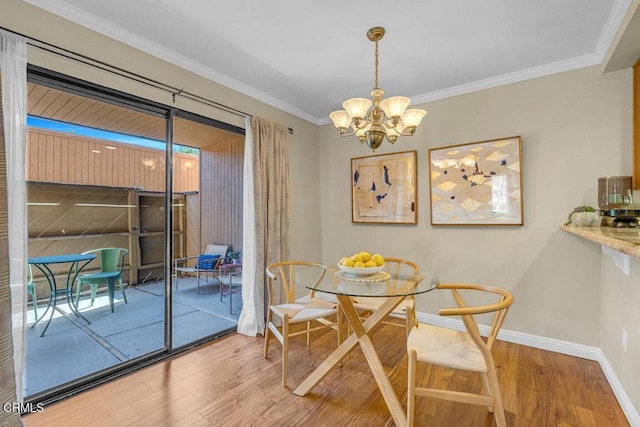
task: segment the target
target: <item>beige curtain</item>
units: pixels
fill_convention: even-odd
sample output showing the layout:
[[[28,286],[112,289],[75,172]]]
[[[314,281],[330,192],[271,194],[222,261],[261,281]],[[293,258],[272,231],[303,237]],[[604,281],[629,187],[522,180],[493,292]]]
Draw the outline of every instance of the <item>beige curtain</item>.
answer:
[[[253,195],[253,213],[249,202],[245,204],[243,255],[243,306],[238,325],[238,333],[253,336],[264,333],[266,308],[265,287],[265,267],[271,263],[289,259],[289,162],[288,145],[289,133],[285,127],[254,116],[247,129],[245,149],[245,172],[244,189],[245,195]],[[274,295],[274,303],[282,302],[282,295]]]
[[[14,362],[14,357],[11,314],[12,308],[9,274],[9,263],[5,261],[9,259],[8,238],[8,212],[7,179],[2,100],[2,77],[0,73],[0,259],[5,262],[0,262],[0,403],[4,404],[17,402]],[[3,412],[0,418],[4,419],[1,425],[14,426],[21,426],[22,424],[19,413],[15,411]]]

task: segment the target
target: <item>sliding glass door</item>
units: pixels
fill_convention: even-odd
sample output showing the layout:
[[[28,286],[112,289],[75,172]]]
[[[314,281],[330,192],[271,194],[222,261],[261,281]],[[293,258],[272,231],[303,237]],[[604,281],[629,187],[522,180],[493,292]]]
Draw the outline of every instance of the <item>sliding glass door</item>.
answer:
[[[166,349],[164,337],[165,311],[164,294],[156,290],[164,281],[163,242],[164,238],[165,140],[166,121],[161,110],[130,109],[125,105],[105,101],[85,88],[66,89],[36,75],[28,83],[28,124],[26,177],[27,181],[28,252],[32,275],[27,316],[26,365],[24,393],[27,398],[79,385],[92,376],[110,371],[116,366]],[[86,253],[92,258],[74,261],[79,256]]]
[[[24,395],[28,401],[49,401],[69,392],[102,382],[175,351],[235,330],[241,302],[238,297],[230,314],[228,302],[221,300],[216,275],[200,277],[199,293],[192,273],[175,271],[176,260],[205,253],[208,242],[229,242],[229,249],[240,249],[237,234],[201,236],[211,230],[207,222],[216,208],[203,210],[202,204],[225,199],[218,192],[230,193],[237,183],[220,186],[202,182],[202,154],[214,140],[227,139],[243,146],[241,131],[198,116],[193,116],[119,92],[30,67],[28,88],[27,185],[28,248],[30,277],[27,313]],[[235,230],[235,220],[226,215],[230,225],[218,229]],[[220,164],[236,161],[230,158],[219,158]]]
[[[173,120],[173,193],[174,237],[172,262],[174,282],[172,313],[173,322],[172,343],[174,348],[192,345],[198,342],[235,331],[242,306],[242,299],[240,293],[225,293],[219,278],[222,264],[234,262],[228,255],[242,251],[242,170],[244,147],[244,136],[233,129],[207,119],[179,112]]]

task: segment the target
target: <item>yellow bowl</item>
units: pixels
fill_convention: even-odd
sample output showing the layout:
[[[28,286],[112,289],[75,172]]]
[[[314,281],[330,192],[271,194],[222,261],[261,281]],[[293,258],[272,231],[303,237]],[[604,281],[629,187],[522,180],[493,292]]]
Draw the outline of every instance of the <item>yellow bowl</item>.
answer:
[[[374,274],[380,271],[384,268],[384,263],[382,266],[370,267],[358,267],[360,268],[353,267],[349,267],[338,264],[338,267],[344,272],[353,275],[360,276],[364,276]]]

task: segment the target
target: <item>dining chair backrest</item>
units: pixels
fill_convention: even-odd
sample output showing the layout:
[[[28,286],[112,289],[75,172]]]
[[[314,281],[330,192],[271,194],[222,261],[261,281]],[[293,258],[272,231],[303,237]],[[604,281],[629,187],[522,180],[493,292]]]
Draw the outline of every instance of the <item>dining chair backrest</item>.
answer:
[[[460,315],[467,331],[481,351],[486,359],[491,358],[490,351],[493,344],[500,330],[509,308],[513,302],[513,295],[509,292],[503,289],[495,287],[473,284],[439,284],[438,290],[451,290],[453,296],[459,308],[445,308],[439,310],[439,315],[444,316],[453,316]],[[498,301],[490,304],[470,306],[464,301],[460,291],[476,291],[493,294],[499,297]],[[486,342],[481,338],[475,315],[493,313],[493,318]]]
[[[413,295],[405,299],[383,323],[385,324],[404,327],[407,335],[412,327],[418,321],[415,312],[415,301]],[[418,274],[420,270],[418,265],[412,261],[399,258],[389,257],[385,257],[383,270],[393,276],[408,276]],[[373,297],[356,297],[354,300],[354,307],[360,312],[361,317],[369,315],[380,308],[387,298]],[[397,319],[404,317],[405,321],[400,324]],[[399,279],[394,278],[391,283]]]
[[[410,272],[416,274],[420,272],[419,266],[413,261],[397,258],[385,257],[384,271],[393,275],[399,274],[403,272]]]
[[[269,287],[269,296],[270,304],[274,295],[273,282],[280,280],[283,287],[285,299],[287,303],[292,303],[296,300],[294,276],[297,268],[306,267],[317,269],[317,276],[311,284],[316,285],[322,278],[326,271],[327,267],[317,263],[305,261],[293,260],[273,263],[268,266],[265,271],[269,279],[268,283]],[[310,291],[312,298],[314,293]]]
[[[124,264],[124,259],[128,252],[128,249],[115,247],[111,247],[109,248],[102,248],[85,251],[84,254],[99,254],[100,258],[101,270],[103,272],[113,272],[122,271]]]

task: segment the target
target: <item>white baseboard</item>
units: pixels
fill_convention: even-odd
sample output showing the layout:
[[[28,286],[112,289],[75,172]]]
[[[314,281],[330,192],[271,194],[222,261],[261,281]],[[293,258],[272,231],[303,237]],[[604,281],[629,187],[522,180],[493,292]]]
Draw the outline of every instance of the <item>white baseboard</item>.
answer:
[[[632,403],[625,391],[616,374],[600,348],[520,332],[507,330],[503,328],[498,335],[499,339],[505,341],[591,360],[598,361],[628,421],[632,427],[640,427],[640,415]],[[419,322],[463,331],[464,327],[461,320],[448,318],[437,315],[417,312],[416,316]],[[487,335],[490,327],[479,324],[480,334]]]

